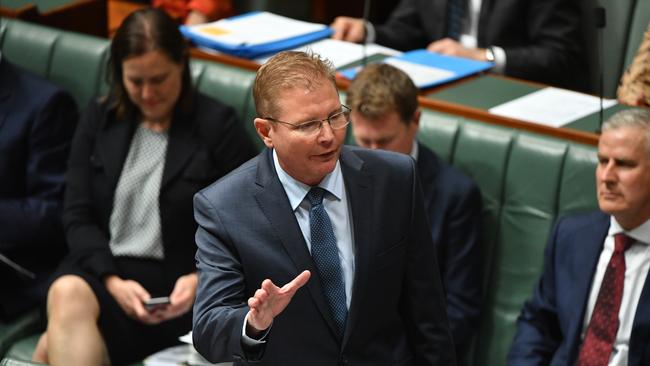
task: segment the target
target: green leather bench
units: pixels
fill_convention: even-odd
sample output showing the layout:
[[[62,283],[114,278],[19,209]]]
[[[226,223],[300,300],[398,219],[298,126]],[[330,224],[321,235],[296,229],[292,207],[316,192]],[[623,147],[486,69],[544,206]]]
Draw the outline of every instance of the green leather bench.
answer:
[[[473,365],[487,365],[502,366],[515,329],[515,320],[524,301],[530,295],[541,270],[543,249],[554,220],[561,215],[596,208],[594,174],[596,162],[595,147],[487,124],[429,110],[424,110],[418,138],[446,160],[466,173],[477,182],[483,194],[483,213],[482,240],[484,261],[486,301],[482,316],[479,335],[476,340]],[[67,88],[83,107],[95,94],[106,90],[103,74],[108,48],[107,40],[42,27],[15,21],[0,20],[0,49],[5,57]],[[200,60],[192,60],[192,76],[198,89],[223,101],[235,109],[253,138],[258,141],[252,123],[255,112],[251,92],[254,72]],[[37,331],[17,342],[9,351],[12,362],[28,359],[37,340]]]

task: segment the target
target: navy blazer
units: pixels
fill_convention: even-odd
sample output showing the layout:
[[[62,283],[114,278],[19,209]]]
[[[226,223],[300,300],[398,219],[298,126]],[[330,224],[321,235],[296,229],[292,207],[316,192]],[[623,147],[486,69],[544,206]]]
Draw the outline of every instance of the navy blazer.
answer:
[[[545,253],[545,261],[542,276],[534,291],[532,299],[526,302],[517,323],[517,331],[508,356],[508,364],[513,366],[526,365],[574,365],[577,359],[581,342],[580,336],[583,325],[587,302],[596,268],[610,224],[610,216],[599,211],[590,214],[566,217],[558,221],[550,237]],[[646,280],[636,311],[629,345],[630,349],[628,366],[650,365],[650,281]]]
[[[505,50],[507,61],[505,71],[506,75],[527,79],[574,89],[585,89],[589,87],[589,76],[584,66],[587,62],[581,36],[582,26],[580,1],[570,0],[482,0],[478,26],[478,47],[498,46]],[[376,27],[376,43],[405,51],[420,48],[426,48],[429,43],[446,37],[448,0],[402,0],[392,13],[387,22]]]
[[[194,271],[194,235],[196,227],[192,212],[192,197],[197,192],[255,155],[254,147],[233,109],[196,92],[192,109],[185,112],[176,107],[168,133],[168,143],[159,195],[159,206],[163,246],[165,253],[164,263],[166,274],[165,282],[172,287],[177,277]],[[69,261],[99,278],[109,274],[119,274],[109,246],[110,235],[109,222],[112,211],[114,194],[138,121],[136,117],[129,116],[117,117],[114,105],[110,100],[91,102],[74,137],[67,180],[63,218],[70,250]]]
[[[346,330],[341,338],[328,308],[319,276],[283,187],[278,178],[273,164],[272,151],[268,149],[223,179],[195,195],[195,216],[199,224],[197,261],[199,284],[194,310],[193,338],[196,349],[210,361],[235,360],[235,364],[328,366],[335,365],[455,365],[453,347],[446,320],[445,303],[431,237],[428,227],[414,161],[409,156],[383,151],[375,151],[344,146],[340,159],[352,219],[355,250],[355,269],[353,289]],[[265,345],[257,349],[242,346],[241,336],[244,318],[248,310],[246,302],[266,277],[283,286],[303,270],[311,270],[312,276],[308,283],[296,293],[288,307],[275,319]]]
[[[0,263],[0,317],[11,318],[18,312],[28,309],[45,298],[47,275],[54,269],[64,254],[66,249],[60,217],[61,213],[66,165],[70,144],[78,118],[77,106],[69,94],[48,81],[11,64],[3,57],[0,61],[0,178],[0,252],[37,275],[36,281],[30,281],[14,272]]]
[[[447,300],[447,313],[451,330],[459,357],[467,352],[472,338],[477,332],[482,301],[483,267],[479,242],[481,211],[481,194],[475,183],[467,176],[458,170],[440,160],[435,153],[420,143],[417,164],[423,191],[425,204]]]

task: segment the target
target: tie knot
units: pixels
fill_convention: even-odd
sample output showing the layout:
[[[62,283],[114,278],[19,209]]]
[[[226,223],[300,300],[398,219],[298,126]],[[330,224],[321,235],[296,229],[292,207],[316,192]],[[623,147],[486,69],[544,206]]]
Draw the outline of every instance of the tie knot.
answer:
[[[320,187],[314,187],[312,188],[311,188],[307,195],[307,199],[308,199],[312,207],[316,206],[321,204],[326,190]]]
[[[615,242],[615,251],[618,252],[623,252],[627,250],[631,246],[634,241],[634,239],[630,237],[623,233],[619,233],[614,236]]]

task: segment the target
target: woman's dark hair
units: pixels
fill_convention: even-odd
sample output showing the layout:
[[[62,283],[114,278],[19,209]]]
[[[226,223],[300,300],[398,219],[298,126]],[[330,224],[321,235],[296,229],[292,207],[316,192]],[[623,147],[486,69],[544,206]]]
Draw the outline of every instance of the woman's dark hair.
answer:
[[[109,92],[116,106],[118,117],[128,114],[137,116],[141,113],[136,106],[132,103],[126,91],[122,81],[123,71],[123,63],[127,58],[139,56],[151,51],[160,51],[176,64],[183,64],[182,89],[176,105],[186,112],[192,105],[192,89],[189,65],[189,56],[188,45],[178,29],[178,25],[162,10],[154,8],[144,8],[130,14],[117,30],[111,44],[111,52],[108,63],[107,80],[111,88]]]

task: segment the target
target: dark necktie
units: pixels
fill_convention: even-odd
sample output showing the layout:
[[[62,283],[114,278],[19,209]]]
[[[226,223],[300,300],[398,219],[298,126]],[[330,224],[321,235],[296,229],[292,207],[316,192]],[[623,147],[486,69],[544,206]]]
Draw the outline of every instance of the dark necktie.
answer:
[[[342,336],[344,330],[347,316],[346,296],[340,261],[335,237],[330,219],[322,202],[325,190],[319,187],[314,187],[308,193],[307,198],[311,204],[310,215],[309,213],[311,240],[311,253],[321,278],[327,300],[333,316],[339,328],[339,331]]]
[[[624,252],[633,244],[633,239],[623,234],[615,234],[615,248],[605,272],[595,305],[579,355],[578,366],[606,366],[609,362],[619,325],[619,312],[623,291],[626,266]]]
[[[459,40],[462,29],[462,26],[465,15],[467,3],[467,0],[448,0],[447,27],[447,36],[455,40]]]

